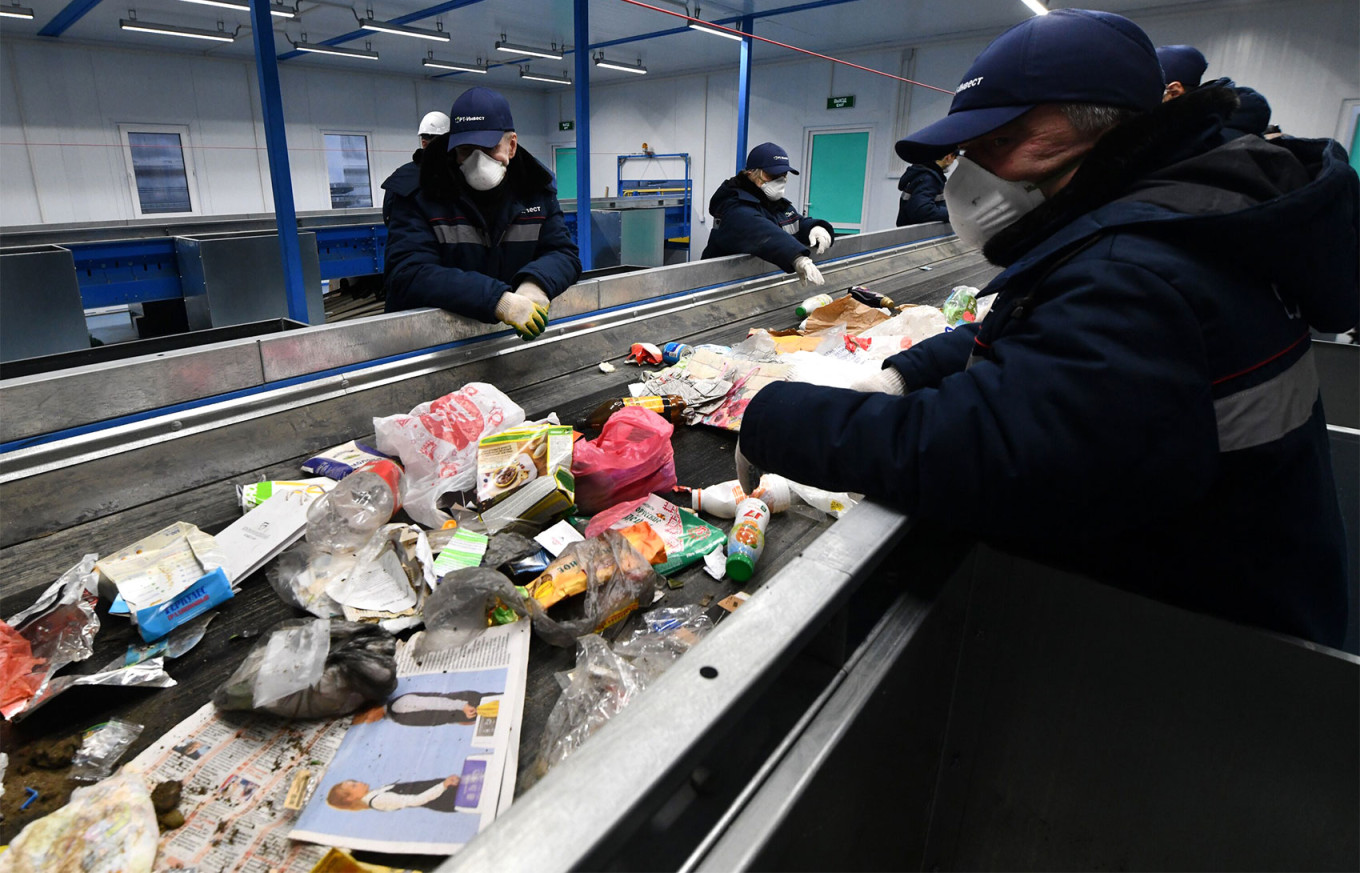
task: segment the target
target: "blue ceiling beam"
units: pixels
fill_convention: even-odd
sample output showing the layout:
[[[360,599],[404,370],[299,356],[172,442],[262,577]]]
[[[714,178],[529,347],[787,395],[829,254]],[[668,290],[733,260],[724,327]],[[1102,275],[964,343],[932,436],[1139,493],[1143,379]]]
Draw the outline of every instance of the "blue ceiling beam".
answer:
[[[99,4],[100,0],[71,0],[71,2],[39,31],[39,36],[58,37]]]
[[[435,16],[451,11],[484,2],[484,0],[448,0],[446,2],[391,19],[391,23],[406,24]],[[372,32],[360,29],[343,34],[339,36],[324,40],[318,44],[331,46],[360,39],[372,37]],[[293,50],[278,55],[278,60],[287,60],[307,53]],[[88,2],[88,0],[73,0],[73,2]]]

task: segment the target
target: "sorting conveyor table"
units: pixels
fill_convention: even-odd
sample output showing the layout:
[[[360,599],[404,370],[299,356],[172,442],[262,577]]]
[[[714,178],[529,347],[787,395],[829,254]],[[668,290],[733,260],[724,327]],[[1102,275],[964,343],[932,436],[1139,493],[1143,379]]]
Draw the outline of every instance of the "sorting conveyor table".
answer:
[[[961,540],[869,502],[835,523],[796,514],[777,517],[749,601],[446,866],[450,870],[672,869],[1205,868],[1348,868],[1360,857],[1360,659],[1158,604]],[[595,367],[640,340],[735,341],[751,326],[787,327],[807,288],[748,259],[734,258],[651,270],[579,285],[554,304],[554,324],[533,344],[434,312],[402,313],[85,371],[0,382],[0,594],[12,614],[87,550],[109,551],[179,517],[215,531],[236,517],[233,483],[296,474],[297,462],[314,450],[371,432],[371,417],[405,409],[471,381],[493,381],[533,415],[553,410],[573,422],[634,378],[630,367],[608,375]],[[241,628],[263,628],[288,614],[262,579],[253,579],[224,608],[199,647],[168,668],[181,685],[164,691],[75,690],[70,703],[7,729],[7,745],[119,714],[148,726],[135,752],[200,705],[249,647],[229,638]],[[831,289],[865,283],[901,301],[939,302],[954,284],[982,285],[995,270],[936,225],[841,240],[821,265]],[[730,477],[733,434],[680,427],[674,441],[681,484],[707,484]],[[530,764],[557,688],[553,673],[571,666],[573,654],[534,642],[520,767]],[[733,591],[691,568],[666,603]],[[108,624],[99,644],[112,652],[127,642]],[[15,828],[6,792],[4,829]]]

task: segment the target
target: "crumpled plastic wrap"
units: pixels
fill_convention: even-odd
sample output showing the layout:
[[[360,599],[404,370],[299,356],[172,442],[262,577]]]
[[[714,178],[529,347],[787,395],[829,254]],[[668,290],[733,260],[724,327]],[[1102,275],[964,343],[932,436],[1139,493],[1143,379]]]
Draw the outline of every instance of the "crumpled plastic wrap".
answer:
[[[569,616],[555,619],[549,616],[545,608],[534,598],[527,599],[535,629],[546,642],[563,647],[571,646],[578,637],[600,631],[625,617],[637,607],[650,605],[664,581],[653,569],[644,556],[618,531],[607,530],[600,535],[568,546],[558,558],[558,562],[575,559],[586,576],[586,590],[579,596],[570,598],[557,608]]]
[[[713,621],[697,603],[683,606],[656,609],[643,614],[643,625],[626,638],[616,641],[612,649],[616,654],[629,660],[648,685],[715,626]]]
[[[624,708],[645,686],[645,678],[633,665],[610,649],[608,643],[600,635],[590,634],[577,639],[577,656],[575,669],[565,675],[564,689],[549,715],[542,737],[538,756],[526,776],[528,786],[539,780],[554,766],[569,756],[608,720]]]
[[[69,777],[75,781],[96,782],[109,776],[117,762],[141,733],[143,729],[142,725],[114,718],[91,729],[86,733],[78,750],[73,757]]]
[[[271,586],[282,600],[290,606],[310,613],[320,618],[328,618],[341,615],[343,607],[325,592],[329,583],[348,574],[356,562],[353,555],[332,553],[314,549],[304,540],[280,554],[266,569],[266,576]]]
[[[146,785],[138,775],[121,774],[72,792],[70,802],[54,812],[29,824],[19,833],[3,856],[3,868],[14,873],[149,873],[153,869],[159,834],[154,808]]]
[[[426,528],[439,529],[452,518],[440,507],[440,499],[447,493],[470,491],[476,485],[478,440],[482,437],[525,422],[524,410],[493,385],[473,382],[465,385],[457,391],[417,406],[408,414],[374,419],[377,449],[389,455],[399,456],[405,469],[402,499],[406,513]]]
[[[0,712],[8,716],[23,709],[42,684],[45,671],[43,662],[32,657],[31,643],[6,623],[0,621]]]
[[[531,538],[515,532],[502,532],[490,537],[486,551],[481,560],[481,566],[494,569],[538,553],[542,549],[541,545]]]
[[[395,636],[377,626],[331,619],[328,626],[329,644],[320,678],[303,689],[256,707],[256,687],[270,650],[270,641],[277,632],[286,632],[310,625],[313,619],[293,619],[277,624],[255,644],[234,673],[213,693],[212,702],[220,710],[259,710],[290,718],[323,718],[351,713],[367,703],[385,700],[396,688]]]
[[[445,575],[439,586],[425,601],[423,614],[426,631],[415,639],[414,657],[421,659],[434,652],[461,646],[472,642],[489,628],[488,616],[494,609],[507,608],[522,618],[530,615],[524,604],[522,593],[500,572],[484,567],[457,569]]]
[[[43,705],[70,688],[80,686],[145,687],[164,688],[176,686],[176,682],[164,669],[164,655],[142,661],[130,666],[123,666],[123,657],[116,658],[99,672],[83,675],[65,675],[53,678],[29,703],[27,709],[15,716],[16,720],[26,717]]]
[[[776,344],[773,338],[766,330],[755,330],[744,340],[730,347],[726,356],[732,359],[761,363],[776,362],[779,358]]]
[[[80,562],[68,570],[42,594],[32,606],[10,618],[7,623],[29,642],[33,664],[39,672],[29,675],[38,677],[36,689],[30,698],[17,698],[0,711],[6,718],[12,718],[44,696],[54,674],[68,664],[87,659],[93,652],[93,640],[101,626],[95,611],[97,592],[96,554],[87,554]],[[32,685],[32,678],[21,679],[25,687]],[[10,698],[12,694],[4,693],[0,697]]]

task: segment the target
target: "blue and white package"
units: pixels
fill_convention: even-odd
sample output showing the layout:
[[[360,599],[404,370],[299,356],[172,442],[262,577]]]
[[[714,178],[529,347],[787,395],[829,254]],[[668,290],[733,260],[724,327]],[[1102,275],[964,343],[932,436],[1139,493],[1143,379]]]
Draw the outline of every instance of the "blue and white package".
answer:
[[[153,642],[177,627],[195,618],[235,595],[224,569],[219,567],[201,577],[186,589],[165,602],[138,610],[136,616],[139,633],[146,642]]]
[[[341,480],[365,464],[377,460],[391,460],[388,456],[368,445],[354,440],[321,452],[305,461],[301,466],[302,470],[315,476],[323,476],[337,480]]]

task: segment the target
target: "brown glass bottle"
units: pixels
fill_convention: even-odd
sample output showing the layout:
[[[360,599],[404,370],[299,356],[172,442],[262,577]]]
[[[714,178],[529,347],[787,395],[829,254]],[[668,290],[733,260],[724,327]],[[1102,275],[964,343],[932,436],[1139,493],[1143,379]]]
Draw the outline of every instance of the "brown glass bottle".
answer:
[[[679,395],[645,396],[624,398],[608,401],[596,408],[587,418],[586,425],[591,428],[600,429],[614,413],[628,406],[640,406],[657,413],[673,423],[682,423],[686,402]]]

